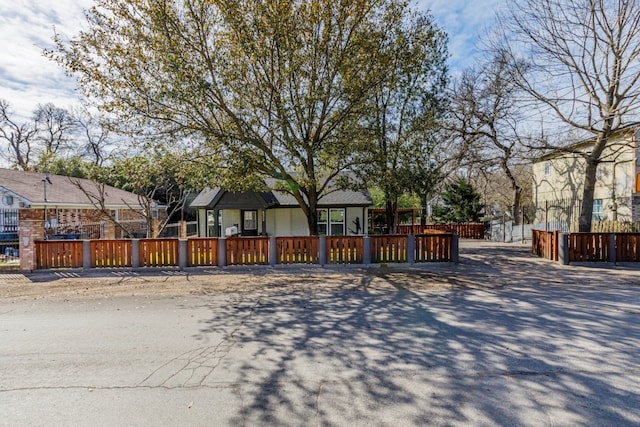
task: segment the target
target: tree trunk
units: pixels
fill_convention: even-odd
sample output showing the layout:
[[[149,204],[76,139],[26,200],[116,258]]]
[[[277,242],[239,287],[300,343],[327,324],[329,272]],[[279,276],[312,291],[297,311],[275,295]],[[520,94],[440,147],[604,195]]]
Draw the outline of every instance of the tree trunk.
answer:
[[[422,208],[421,206],[422,213],[420,222],[421,226],[425,226],[426,225],[427,215],[428,214],[427,207],[427,196],[428,195],[424,194],[421,197],[421,202]]]
[[[397,201],[390,199],[392,198],[386,198],[386,216],[387,234],[395,234],[397,231],[397,220],[396,222],[397,214]]]
[[[511,212],[512,217],[515,224],[519,224],[520,218],[519,214],[522,189],[518,184],[516,179],[512,171],[507,162],[510,157],[506,156],[502,159],[501,164],[502,169],[506,176],[509,181],[512,191]]]
[[[317,236],[318,234],[317,215],[317,211],[315,208],[313,209],[310,208],[306,216],[307,218],[307,222],[309,231],[309,235],[313,236]]]
[[[582,197],[582,202],[580,210],[579,223],[579,232],[590,232],[591,230],[594,200],[594,195],[598,162],[588,157],[585,170],[585,179]]]
[[[522,219],[522,215],[520,214],[521,206],[521,200],[522,188],[516,185],[513,190],[512,211],[513,219],[515,225],[519,225]]]

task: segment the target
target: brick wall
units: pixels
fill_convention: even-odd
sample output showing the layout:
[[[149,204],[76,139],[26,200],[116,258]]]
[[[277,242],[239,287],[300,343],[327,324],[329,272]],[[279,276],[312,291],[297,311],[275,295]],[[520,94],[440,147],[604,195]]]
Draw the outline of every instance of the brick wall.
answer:
[[[57,229],[48,230],[48,234],[80,234],[82,238],[95,239],[105,238],[109,239],[127,237],[125,233],[113,223],[108,215],[96,209],[59,209],[51,208],[47,210],[47,219],[51,219],[55,218],[57,221]],[[146,222],[139,210],[131,209],[121,209],[116,212],[113,212],[126,229],[138,235],[146,235]]]
[[[45,234],[45,214],[44,210],[19,209],[19,242],[20,264],[21,270],[31,271],[35,270],[36,266],[35,240],[40,240],[44,238]]]

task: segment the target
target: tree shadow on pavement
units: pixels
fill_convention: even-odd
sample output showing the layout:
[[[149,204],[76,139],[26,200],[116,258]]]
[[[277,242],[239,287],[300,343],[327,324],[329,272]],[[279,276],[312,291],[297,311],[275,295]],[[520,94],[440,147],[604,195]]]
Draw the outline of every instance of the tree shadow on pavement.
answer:
[[[230,294],[228,301],[211,303],[212,318],[204,319],[199,339],[220,335],[229,348],[205,383],[228,382],[242,403],[242,410],[231,418],[235,425],[365,425],[418,424],[536,424],[631,425],[640,422],[637,360],[640,356],[639,290],[623,280],[597,286],[582,283],[591,275],[540,266],[534,271],[523,271],[522,262],[511,265],[511,259],[490,263],[471,259],[462,262],[469,271],[461,273],[418,271],[411,275],[388,268],[345,279],[342,284],[327,291],[316,285],[313,289],[291,292],[275,278],[273,285],[279,291]],[[507,268],[513,274],[498,286],[479,286]],[[449,284],[448,288],[425,286],[430,279]],[[485,275],[479,280],[469,276],[476,262],[476,273]],[[533,260],[523,263],[530,270],[538,262]]]

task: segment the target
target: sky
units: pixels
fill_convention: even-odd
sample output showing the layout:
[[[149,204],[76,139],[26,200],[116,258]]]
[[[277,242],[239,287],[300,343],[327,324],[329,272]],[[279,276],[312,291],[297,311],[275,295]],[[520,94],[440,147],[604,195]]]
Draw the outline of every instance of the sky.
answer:
[[[82,29],[85,24],[84,10],[90,8],[94,0],[23,0],[19,1],[1,0],[0,5],[0,40],[2,44],[2,55],[0,59],[0,98],[9,102],[17,117],[28,118],[39,104],[52,103],[59,107],[66,108],[79,104],[80,99],[75,89],[75,80],[65,75],[61,67],[43,56],[43,49],[52,47],[54,30],[67,37],[71,37]],[[418,9],[431,11],[436,23],[449,34],[450,68],[453,74],[471,65],[478,54],[478,41],[493,24],[496,10],[506,5],[509,0],[419,0],[414,4]]]

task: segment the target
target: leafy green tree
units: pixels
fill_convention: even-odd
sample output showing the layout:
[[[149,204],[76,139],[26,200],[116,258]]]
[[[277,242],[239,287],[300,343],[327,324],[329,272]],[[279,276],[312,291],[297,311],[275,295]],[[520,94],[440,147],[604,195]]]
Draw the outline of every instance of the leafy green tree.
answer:
[[[53,157],[45,161],[41,160],[36,169],[40,172],[76,178],[93,179],[100,176],[100,168],[92,162],[86,160],[80,157],[62,158],[57,158]]]
[[[481,196],[469,181],[461,177],[447,185],[445,190],[442,195],[442,205],[438,206],[434,206],[432,216],[433,220],[438,223],[455,223],[478,222],[480,217],[483,206],[480,201]]]
[[[433,148],[433,140],[429,135],[438,124],[438,119],[443,106],[442,98],[447,80],[447,38],[445,33],[434,24],[430,14],[416,13],[402,21],[402,26],[395,28],[389,41],[399,52],[387,78],[380,82],[369,103],[369,108],[365,117],[372,141],[365,152],[358,170],[368,183],[375,185],[383,191],[386,211],[386,229],[393,234],[397,228],[399,198],[406,193],[423,194],[416,184],[425,182],[425,164],[431,164],[429,155]]]
[[[207,161],[193,167],[211,183],[233,189],[250,186],[268,175],[280,181],[280,190],[290,192],[306,215],[310,234],[317,234],[317,207],[319,199],[330,190],[332,180],[353,163],[354,155],[366,141],[361,119],[370,99],[387,77],[393,74],[402,47],[394,43],[398,30],[413,12],[405,0],[301,0],[297,1],[223,0],[195,0],[184,2],[145,0],[99,0],[88,13],[88,28],[68,42],[57,36],[57,50],[47,53],[78,78],[80,88],[102,109],[114,113],[128,132],[149,136],[151,141],[186,138],[201,143],[201,149],[210,154]]]

